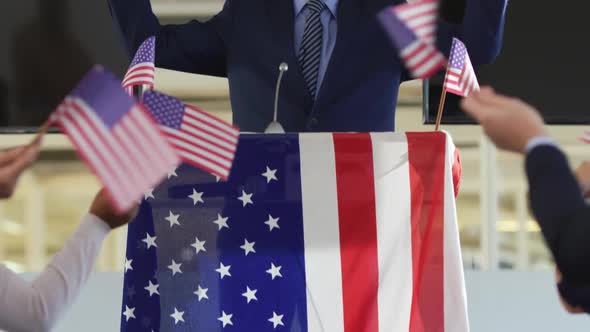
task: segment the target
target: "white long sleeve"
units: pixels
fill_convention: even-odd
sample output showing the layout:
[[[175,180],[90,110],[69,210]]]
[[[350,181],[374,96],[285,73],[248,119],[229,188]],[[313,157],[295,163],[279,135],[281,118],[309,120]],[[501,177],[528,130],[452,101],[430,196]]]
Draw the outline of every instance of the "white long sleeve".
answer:
[[[5,330],[10,332],[33,331],[49,331],[77,297],[81,288],[86,282],[93,268],[103,242],[110,230],[109,226],[95,216],[88,215],[83,218],[79,227],[72,237],[68,240],[60,252],[56,254],[52,261],[45,269],[32,283],[28,283],[2,265],[0,265],[0,330]]]

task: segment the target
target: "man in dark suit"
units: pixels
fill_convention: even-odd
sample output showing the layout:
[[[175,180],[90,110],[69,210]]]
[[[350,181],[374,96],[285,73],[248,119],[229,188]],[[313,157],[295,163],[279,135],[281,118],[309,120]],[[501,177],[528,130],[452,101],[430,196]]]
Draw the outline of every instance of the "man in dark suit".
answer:
[[[462,102],[463,109],[478,121],[492,141],[501,149],[526,154],[526,168],[530,189],[530,204],[534,215],[540,226],[548,246],[553,254],[558,270],[558,288],[567,310],[571,312],[590,312],[590,206],[585,203],[584,196],[590,188],[590,170],[588,165],[584,165],[574,174],[568,164],[566,157],[545,130],[543,120],[536,110],[520,100],[499,95],[490,88],[485,88],[479,93],[475,93]]]
[[[229,81],[234,123],[244,131],[262,132],[272,120],[274,92],[280,62],[288,63],[290,69],[284,79],[279,105],[279,120],[288,132],[319,131],[394,131],[394,116],[399,84],[409,78],[394,49],[375,18],[377,13],[384,7],[404,2],[396,0],[227,0],[222,11],[210,20],[204,23],[194,21],[187,24],[162,26],[152,11],[149,0],[109,0],[112,13],[126,40],[128,50],[131,55],[148,36],[157,36],[156,66],[192,73],[228,77]],[[462,25],[441,22],[438,31],[438,47],[447,55],[453,36],[460,38],[468,47],[472,61],[476,64],[490,63],[496,57],[500,48],[507,0],[467,0]]]

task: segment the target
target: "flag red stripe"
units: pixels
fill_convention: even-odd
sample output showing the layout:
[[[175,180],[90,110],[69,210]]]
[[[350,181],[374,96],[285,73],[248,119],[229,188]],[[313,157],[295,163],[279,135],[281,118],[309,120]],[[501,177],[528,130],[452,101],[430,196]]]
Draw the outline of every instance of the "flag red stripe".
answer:
[[[64,132],[69,136],[71,141],[80,153],[83,159],[87,161],[93,161],[88,163],[93,170],[101,179],[106,177],[106,184],[111,183],[116,180],[108,176],[108,167],[99,167],[105,165],[105,161],[100,154],[97,153],[95,147],[87,140],[77,122],[73,120],[69,113],[73,111],[64,103],[61,110],[58,111],[57,116],[57,122]]]
[[[159,126],[152,117],[151,114],[140,105],[138,105],[135,109],[130,112],[130,116],[136,125],[136,130],[145,137],[140,142],[144,150],[149,151],[150,156],[154,154],[158,156],[154,165],[158,165],[158,170],[164,169],[168,171],[178,163],[179,159],[177,155],[167,142],[164,135],[160,129]]]
[[[408,147],[408,154],[410,169],[411,204],[412,244],[413,278],[413,287],[412,306],[410,320],[410,332],[444,332],[444,249],[443,245],[444,227],[444,194],[445,144],[446,136],[442,133],[407,133]]]
[[[334,134],[334,142],[337,185],[341,259],[344,320],[345,332],[378,332],[378,286],[379,279],[377,243],[377,234],[373,164],[372,144],[370,135],[346,134]]]
[[[208,127],[200,126],[195,125],[185,121],[181,126],[181,131],[185,132],[189,136],[191,136],[200,141],[203,141],[209,144],[213,145],[217,148],[222,150],[230,154],[235,153],[236,147],[236,142],[231,142],[215,133],[210,131]],[[201,135],[196,134],[201,132]]]
[[[149,63],[142,63],[144,64],[139,64],[132,67],[128,69],[128,73],[134,72],[140,70],[155,70],[155,66],[153,64]]]
[[[179,151],[181,157],[183,161],[196,167],[204,170],[223,179],[225,181],[227,180],[229,175],[230,170],[231,169],[227,168],[223,170],[218,170],[208,166],[200,160],[199,161],[200,157],[188,152]]]
[[[438,12],[436,8],[434,8],[430,10],[425,12],[419,12],[411,16],[405,17],[404,18],[404,19],[410,27],[415,28],[412,24],[413,22],[421,19],[426,16],[431,17],[431,19],[424,22],[426,23],[420,25],[432,25],[436,23],[436,16]],[[400,14],[403,14],[404,11],[400,11]]]
[[[153,87],[154,83],[153,81],[134,81],[123,85],[124,88],[131,87],[139,85],[147,85],[151,87]]]
[[[129,189],[132,184],[125,175],[124,168],[122,167],[124,163],[121,162],[106,138],[102,134],[98,128],[101,124],[95,122],[80,105],[78,101],[74,100],[71,104],[72,111],[69,115],[79,128],[86,141],[94,147],[102,157],[106,164],[110,168],[109,175],[115,177],[117,186],[117,189],[124,193],[124,200],[131,196]]]
[[[148,151],[147,152],[141,142],[145,140],[134,131],[135,127],[130,117],[126,117],[122,122],[120,127],[114,130],[114,134],[118,136],[118,140],[125,142],[124,147],[133,160],[139,172],[144,179],[152,179],[160,175],[156,173],[154,168],[148,165],[154,165],[154,159],[158,159]],[[134,150],[133,146],[137,147]]]
[[[155,71],[151,70],[150,72],[138,72],[140,71],[135,72],[131,72],[125,77],[124,82],[127,82],[137,78],[143,78],[154,79],[155,77]]]
[[[57,119],[56,123],[63,133],[69,137],[71,142],[74,146],[76,150],[80,152],[80,156],[85,163],[91,170],[95,174],[101,179],[103,178],[102,173],[104,170],[99,169],[94,163],[90,161],[85,151],[74,137],[68,127],[62,119]],[[105,190],[108,201],[117,209],[123,209],[120,205],[120,200],[116,194],[109,190],[110,186],[108,184],[109,182],[105,182],[107,185],[107,189]]]
[[[119,178],[121,188],[126,194],[126,199],[132,199],[132,188],[136,188],[140,187],[139,180],[131,173],[136,173],[126,155],[120,149],[122,142],[118,142],[111,134],[106,131],[100,119],[95,118],[94,114],[82,107],[79,101],[74,101],[72,107],[78,112],[76,112],[82,119],[82,127],[87,124],[88,133],[94,133],[94,135],[87,135],[88,139],[97,147],[103,147],[99,151],[103,153],[103,157],[111,163],[112,169]]]
[[[209,155],[213,156],[218,159],[217,162],[222,165],[226,163],[230,164],[236,154],[221,150],[226,153],[221,153],[212,149],[204,144],[200,144],[200,138],[181,130],[178,130],[166,127],[161,128],[170,139],[176,139],[187,145],[191,146],[205,155]]]
[[[112,196],[116,199],[115,206],[120,207],[128,194],[120,187],[121,180],[114,171],[111,165],[93,141],[86,132],[77,118],[72,115],[79,112],[73,107],[71,102],[67,102],[67,111],[63,112],[61,116],[63,117],[62,122],[66,127],[71,127],[68,131],[72,140],[79,149],[85,160],[97,160],[92,157],[98,158],[98,162],[91,162],[88,164],[93,166],[97,175],[106,186],[107,191],[111,192]],[[78,135],[71,135],[75,132]]]
[[[231,138],[230,142],[236,142],[239,135],[239,129],[236,127],[228,124],[224,121],[214,116],[195,107],[189,105],[186,114],[197,121],[202,122],[208,126],[215,128],[223,132]]]
[[[437,49],[432,48],[428,47],[425,43],[425,47],[427,51],[429,51],[428,55],[424,57],[421,61],[416,64],[412,66],[412,69],[416,71],[427,64],[435,57],[439,54]]]
[[[226,169],[230,167],[232,160],[218,155],[214,153],[212,153],[206,149],[198,147],[185,140],[182,136],[182,133],[175,133],[167,132],[167,134],[170,139],[171,144],[178,150],[182,150],[188,152],[206,160],[222,168]],[[224,164],[218,160],[215,160],[215,158],[223,159],[227,164]],[[179,144],[175,141],[177,140],[186,143],[185,145]],[[190,146],[191,148],[186,147]]]

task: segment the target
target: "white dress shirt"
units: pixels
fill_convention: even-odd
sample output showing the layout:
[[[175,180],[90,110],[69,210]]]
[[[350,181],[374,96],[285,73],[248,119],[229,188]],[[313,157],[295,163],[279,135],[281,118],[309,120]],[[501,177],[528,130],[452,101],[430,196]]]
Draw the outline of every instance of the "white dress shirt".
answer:
[[[535,148],[541,146],[552,146],[557,147],[558,145],[556,141],[552,138],[548,136],[538,136],[531,138],[527,143],[525,150],[526,154],[528,154]]]
[[[62,250],[56,254],[52,261],[38,277],[31,283],[24,281],[16,274],[0,264],[0,330],[5,330],[10,332],[31,331],[49,331],[77,297],[81,288],[86,282],[93,268],[103,242],[110,231],[110,227],[97,217],[92,215],[86,215],[75,233],[66,243]]]

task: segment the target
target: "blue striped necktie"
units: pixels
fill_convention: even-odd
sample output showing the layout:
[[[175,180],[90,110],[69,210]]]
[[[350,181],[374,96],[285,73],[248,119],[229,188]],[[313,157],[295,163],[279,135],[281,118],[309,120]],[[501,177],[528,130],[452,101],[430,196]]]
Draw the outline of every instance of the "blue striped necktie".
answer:
[[[314,100],[315,101],[318,82],[318,77],[322,46],[323,28],[321,21],[321,14],[326,4],[321,0],[309,0],[306,5],[309,11],[309,14],[306,19],[304,32],[299,52],[299,62],[307,86]]]

